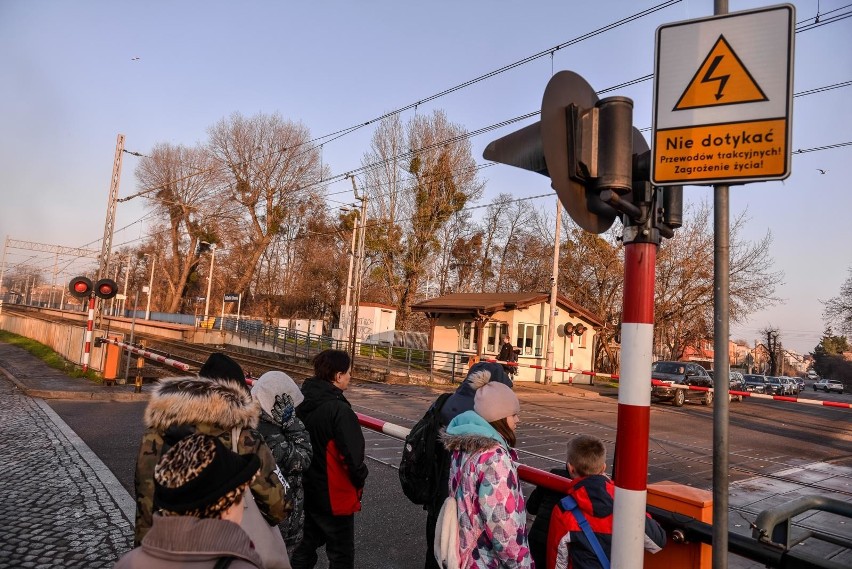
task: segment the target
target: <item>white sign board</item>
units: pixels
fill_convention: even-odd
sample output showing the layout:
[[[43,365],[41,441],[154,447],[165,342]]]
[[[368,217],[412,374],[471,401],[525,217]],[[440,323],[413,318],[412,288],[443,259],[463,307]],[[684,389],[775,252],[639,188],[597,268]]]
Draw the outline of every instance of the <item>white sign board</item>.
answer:
[[[656,38],[655,97],[654,101],[652,181],[655,185],[738,183],[783,179],[790,175],[790,166],[795,8],[785,4],[752,10],[663,25],[658,28]]]

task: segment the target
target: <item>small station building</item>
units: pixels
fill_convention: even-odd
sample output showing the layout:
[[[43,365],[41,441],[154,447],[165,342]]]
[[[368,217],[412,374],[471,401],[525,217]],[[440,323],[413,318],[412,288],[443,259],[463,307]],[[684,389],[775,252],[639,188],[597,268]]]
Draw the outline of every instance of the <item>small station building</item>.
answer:
[[[496,358],[500,350],[503,336],[508,333],[515,348],[520,350],[518,357],[519,372],[515,377],[516,381],[543,382],[545,371],[527,366],[545,366],[550,308],[550,293],[457,293],[442,296],[412,305],[412,311],[424,313],[429,323],[429,349],[441,352],[459,352],[477,360]],[[592,371],[594,337],[604,323],[599,317],[562,295],[557,295],[556,302],[554,349],[554,366],[559,369]],[[553,374],[553,382],[591,383],[591,376],[558,371]]]

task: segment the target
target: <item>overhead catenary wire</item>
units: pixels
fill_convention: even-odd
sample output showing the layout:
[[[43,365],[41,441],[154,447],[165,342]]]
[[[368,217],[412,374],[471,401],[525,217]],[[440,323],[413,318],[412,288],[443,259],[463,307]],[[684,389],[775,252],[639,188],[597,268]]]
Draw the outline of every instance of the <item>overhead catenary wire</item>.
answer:
[[[552,47],[445,90],[375,118],[296,145],[296,147],[307,144],[322,141],[322,143],[307,150],[309,151],[356,130],[404,111],[416,108],[423,103],[428,102],[529,62],[552,54],[556,51],[590,38],[680,2],[682,0],[671,0],[652,7]],[[467,135],[469,137],[482,132],[486,132],[518,121],[538,115],[540,112],[533,112],[513,119],[509,119]],[[602,94],[650,80],[655,76],[649,74],[596,92]],[[368,170],[371,164],[348,172],[323,179],[322,178],[316,183],[333,183],[343,180],[348,174]],[[150,193],[162,187],[161,185],[142,190],[130,196],[117,200],[124,201]],[[174,182],[181,181],[193,176],[227,166],[217,166],[176,179]],[[826,15],[851,6],[851,4],[822,14]],[[834,16],[821,23],[832,23],[838,19]],[[797,32],[804,31],[806,23],[797,28]],[[295,147],[285,147],[275,152],[283,152]],[[649,131],[650,126],[639,130],[643,132]],[[307,185],[298,189],[306,189],[314,186]],[[138,156],[142,154],[129,152]],[[379,162],[376,167],[384,164]],[[137,224],[139,220],[130,224]]]
[[[832,149],[844,147],[852,145],[852,141],[838,143],[817,147],[795,150],[791,154],[801,154]],[[168,233],[168,228],[160,232],[144,235],[134,239],[124,241],[116,244],[117,247],[127,246],[137,242],[149,240],[153,236]],[[332,234],[337,231],[324,233],[320,232],[307,232],[304,234],[287,240],[297,239],[303,237],[326,235]],[[553,196],[549,193],[540,195],[523,198],[518,198],[510,202],[538,199],[547,196]],[[482,204],[465,208],[459,211],[470,211],[487,207],[492,204]],[[473,169],[477,170],[492,166],[494,163],[478,164]],[[827,87],[812,90],[803,94],[812,94],[822,92],[829,89]],[[836,88],[836,86],[849,86],[852,82],[851,81],[828,87]],[[493,128],[486,127],[479,130],[486,133]],[[137,221],[127,225],[121,229],[125,229],[137,223],[142,220]],[[234,213],[238,212],[241,206],[234,206]],[[380,226],[376,223],[369,226],[373,227]],[[87,246],[98,241],[97,240],[86,245]],[[144,217],[152,215],[151,212]],[[522,115],[527,118],[530,115]],[[402,221],[411,221],[409,220],[399,220]]]
[[[590,38],[612,30],[618,27],[674,5],[681,0],[671,0],[656,5],[554,46],[541,51],[449,88],[420,99],[413,103],[401,107],[377,117],[333,132],[313,139],[301,144],[308,144],[321,141],[327,143],[376,122],[393,115],[413,108],[464,88],[542,57],[549,56],[555,52]],[[653,78],[653,73],[601,90],[599,94],[647,81]],[[535,112],[474,131],[467,136],[500,128],[496,125],[504,125],[533,117],[539,113]],[[129,224],[118,231],[137,224],[154,214],[149,212],[146,216]],[[338,177],[343,178],[344,173],[337,176],[323,179],[322,183],[336,182]],[[810,20],[804,20],[797,31],[810,24]],[[825,16],[849,6],[845,6],[820,15]],[[831,23],[832,20],[823,19],[822,22]],[[102,239],[97,239],[90,244],[98,243]],[[358,169],[362,172],[365,167]],[[123,201],[129,198],[122,198]],[[334,193],[328,195],[338,195]]]
[[[381,161],[366,165],[348,172],[328,177],[321,183],[327,184],[337,180],[344,180],[347,176],[365,172],[371,169],[380,167],[394,160],[401,160],[407,157],[438,147],[493,131],[499,128],[538,116],[541,111],[534,111],[471,131],[446,140],[440,141],[424,147],[393,156]],[[795,94],[794,97],[798,97],[816,94],[852,85],[852,81],[846,81],[812,89]],[[598,94],[617,89],[646,80],[650,76],[645,76],[599,91]],[[330,196],[347,194],[349,190],[343,190],[339,192],[333,192],[325,195],[326,199]],[[839,145],[829,146],[806,150],[809,152],[817,150],[835,148]],[[320,181],[298,188],[299,190],[313,187],[321,182]],[[643,132],[650,131],[652,127],[644,127],[638,130]],[[118,230],[124,229],[137,223],[142,220],[138,220]],[[481,168],[492,166],[493,162],[486,165],[476,167]],[[140,238],[123,243],[130,243],[141,240]],[[150,212],[144,217],[150,217],[154,212]],[[237,213],[239,208],[235,208],[232,213]],[[97,243],[99,239],[86,245]],[[799,153],[804,151],[798,150],[793,153]],[[838,146],[846,146],[844,142]]]

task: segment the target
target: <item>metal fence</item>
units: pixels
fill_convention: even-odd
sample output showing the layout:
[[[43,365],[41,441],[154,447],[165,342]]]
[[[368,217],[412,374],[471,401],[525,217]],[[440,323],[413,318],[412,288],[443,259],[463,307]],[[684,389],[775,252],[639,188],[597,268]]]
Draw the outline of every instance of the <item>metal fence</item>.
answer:
[[[419,377],[442,381],[457,382],[465,378],[472,354],[457,352],[442,352],[410,347],[393,345],[389,342],[369,343],[357,341],[354,347],[355,365],[363,370],[391,376]],[[268,324],[255,320],[227,318],[201,322],[202,327],[229,332],[257,349],[279,353],[298,361],[308,361],[322,350],[332,348],[353,353],[351,341]]]

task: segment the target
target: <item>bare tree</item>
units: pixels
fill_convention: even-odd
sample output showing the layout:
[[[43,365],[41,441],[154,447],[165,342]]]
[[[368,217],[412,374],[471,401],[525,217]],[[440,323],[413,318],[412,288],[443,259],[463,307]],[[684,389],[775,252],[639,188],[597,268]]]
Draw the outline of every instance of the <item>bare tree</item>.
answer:
[[[472,222],[470,211],[462,210],[453,215],[451,220],[440,229],[439,238],[440,248],[429,270],[424,289],[425,296],[443,295],[452,292],[460,292],[463,287],[468,289],[474,284],[470,281],[462,283],[459,269],[469,267],[478,262],[482,252],[478,244],[476,250],[466,250],[463,244],[472,240],[479,230],[476,224]],[[437,291],[432,285],[437,283]]]
[[[610,348],[610,343],[620,332],[624,277],[623,250],[617,242],[617,229],[612,229],[601,235],[593,234],[582,230],[573,223],[566,223],[560,258],[560,273],[559,286],[567,296],[602,319],[605,326],[596,333],[595,368],[607,371],[615,371],[618,359],[616,355]]]
[[[220,200],[215,199],[214,182],[216,176],[215,167],[208,152],[200,147],[190,148],[159,143],[148,156],[141,159],[135,171],[136,178],[143,187],[143,195],[149,199],[150,207],[155,218],[155,231],[162,233],[156,240],[161,242],[159,265],[161,269],[165,287],[160,291],[165,294],[160,308],[165,311],[175,312],[181,309],[199,262],[199,245],[200,241],[217,242],[215,218],[218,214]]]
[[[528,240],[522,236],[531,223],[536,213],[534,209],[529,207],[528,202],[516,199],[509,194],[504,193],[497,196],[489,207],[485,220],[486,228],[486,235],[493,231],[488,248],[492,253],[494,260],[491,264],[493,268],[493,292],[500,292],[509,289],[518,290],[518,285],[507,285],[507,280],[511,277],[506,273],[512,273],[517,276],[523,270],[518,265],[523,263],[522,251],[530,243],[522,243]]]
[[[479,197],[483,186],[477,178],[469,141],[464,136],[463,128],[449,122],[443,112],[437,111],[430,115],[417,115],[403,128],[397,115],[384,120],[374,134],[370,149],[363,159],[366,169],[366,191],[369,197],[370,217],[369,233],[378,227],[370,242],[377,248],[370,252],[380,260],[374,275],[385,284],[397,307],[397,328],[408,329],[411,305],[439,246],[438,233],[469,201]]]
[[[679,228],[673,239],[665,240],[660,247],[657,262],[655,301],[655,325],[661,329],[663,339],[673,359],[682,358],[687,347],[696,345],[699,341],[713,336],[713,258],[714,244],[712,228],[712,209],[706,201],[687,208],[683,227]],[[740,321],[749,314],[778,302],[775,292],[776,286],[782,283],[783,273],[772,270],[773,261],[769,254],[772,238],[769,232],[757,242],[747,242],[741,236],[748,219],[744,211],[735,218],[731,226],[730,295],[730,318],[735,322]]]
[[[291,238],[306,226],[305,214],[309,204],[323,201],[323,170],[318,147],[311,146],[309,131],[305,126],[282,119],[278,114],[269,115],[259,114],[248,119],[235,112],[230,118],[221,121],[209,130],[211,152],[221,164],[224,172],[221,183],[228,195],[230,203],[229,213],[238,232],[228,237],[234,251],[239,251],[240,269],[233,284],[236,291],[245,293],[254,280],[262,257],[274,239],[284,239],[283,248],[292,246]]]
[[[779,371],[782,365],[782,353],[780,341],[780,333],[778,329],[770,325],[760,331],[761,335],[766,339],[766,346],[769,357],[769,375],[774,376],[779,375]]]
[[[824,303],[824,317],[826,321],[835,326],[847,337],[852,337],[852,267],[848,269],[849,275],[842,285],[840,291],[839,295],[830,299]]]

